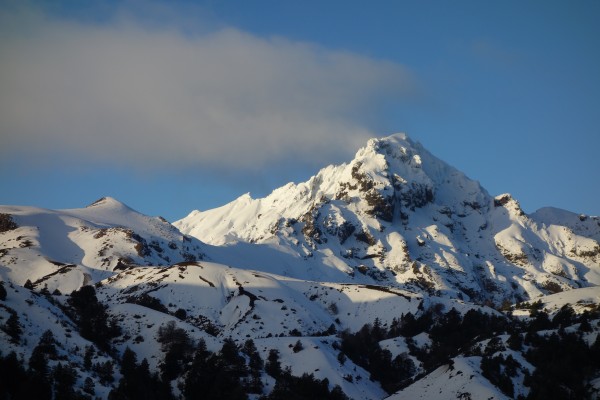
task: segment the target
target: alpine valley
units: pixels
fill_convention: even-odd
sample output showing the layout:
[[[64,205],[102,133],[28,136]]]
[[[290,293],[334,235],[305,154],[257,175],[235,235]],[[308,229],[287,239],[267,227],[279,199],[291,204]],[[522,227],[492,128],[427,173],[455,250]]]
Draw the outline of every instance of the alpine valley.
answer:
[[[0,206],[0,399],[457,399],[598,399],[600,386],[600,218],[547,207],[527,215],[510,194],[491,195],[478,183],[439,159],[405,135],[370,140],[349,163],[324,168],[306,182],[285,185],[261,200],[245,195],[215,210],[195,211],[172,224],[162,218],[146,216],[107,196],[82,209],[52,210],[21,206]]]

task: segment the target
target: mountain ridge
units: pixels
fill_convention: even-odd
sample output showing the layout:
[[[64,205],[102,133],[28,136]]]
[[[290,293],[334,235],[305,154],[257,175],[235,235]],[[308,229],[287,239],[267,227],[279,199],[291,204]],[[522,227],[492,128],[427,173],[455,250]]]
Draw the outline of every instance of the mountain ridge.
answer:
[[[381,139],[371,139],[349,163],[325,167],[307,181],[299,184],[288,183],[262,199],[253,199],[247,194],[219,208],[202,212],[196,211],[173,224],[183,232],[207,243],[220,246],[240,242],[276,246],[305,259],[308,265],[329,265],[350,276],[360,273],[370,273],[375,281],[404,285],[411,282],[410,288],[447,290],[451,296],[501,303],[509,292],[514,302],[552,291],[600,283],[598,235],[594,224],[600,225],[596,217],[587,217],[587,225],[580,229],[572,223],[559,232],[557,216],[553,217],[553,224],[544,225],[544,209],[531,217],[524,213],[517,200],[507,193],[493,197],[477,182],[440,160],[405,135],[400,134]],[[595,270],[588,272],[585,265],[591,263]]]
[[[0,369],[22,374],[13,380],[23,393],[46,386],[50,397],[26,395],[22,398],[62,398],[64,368],[72,376],[70,397],[114,399],[135,388],[160,387],[163,398],[190,398],[195,379],[210,377],[201,388],[203,395],[218,386],[224,376],[231,380],[211,398],[225,398],[230,388],[243,387],[239,399],[267,400],[294,396],[314,385],[309,398],[354,399],[543,398],[560,393],[595,396],[600,392],[600,370],[594,362],[600,355],[600,225],[598,218],[547,207],[528,215],[510,194],[491,195],[479,184],[437,158],[405,135],[370,140],[349,163],[326,167],[304,183],[283,185],[261,200],[246,194],[216,210],[194,211],[175,224],[140,213],[114,198],[104,197],[84,208],[56,210],[22,206],[0,206]],[[548,348],[570,374],[545,370]],[[143,384],[132,378],[131,369],[147,375]],[[0,384],[0,394],[20,396]],[[149,398],[147,393],[123,398]],[[40,378],[35,367],[48,372]]]

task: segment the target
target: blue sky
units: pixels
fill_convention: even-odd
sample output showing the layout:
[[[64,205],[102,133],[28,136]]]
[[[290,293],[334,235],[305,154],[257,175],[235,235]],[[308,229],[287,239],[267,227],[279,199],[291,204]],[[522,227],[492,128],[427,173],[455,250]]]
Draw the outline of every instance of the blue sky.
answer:
[[[192,210],[218,207],[249,191],[256,198],[290,181],[303,181],[327,164],[349,160],[367,137],[405,132],[442,159],[479,181],[492,195],[510,191],[528,213],[547,205],[600,216],[600,73],[600,1],[528,1],[418,1],[307,1],[83,2],[4,2],[0,2],[0,120],[0,203],[57,208],[82,207],[103,196],[113,196],[144,213],[177,220]]]

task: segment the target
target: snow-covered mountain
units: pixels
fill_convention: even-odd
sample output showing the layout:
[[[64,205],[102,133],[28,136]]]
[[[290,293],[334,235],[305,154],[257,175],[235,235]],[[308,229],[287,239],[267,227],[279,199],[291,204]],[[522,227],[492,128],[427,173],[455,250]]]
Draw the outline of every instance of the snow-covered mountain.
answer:
[[[202,244],[197,239],[184,235],[162,217],[149,217],[139,213],[113,198],[103,198],[82,209],[52,210],[19,206],[0,206],[0,217],[3,227],[0,231],[0,275],[3,280],[23,285],[28,280],[36,287],[69,293],[85,284],[95,283],[112,275],[114,271],[133,265],[169,265],[176,262],[203,259]]]
[[[509,194],[492,197],[476,182],[440,160],[403,134],[369,141],[348,164],[326,167],[305,183],[285,185],[261,200],[245,195],[218,209],[196,212],[172,224],[159,217],[148,217],[111,198],[103,198],[83,209],[51,210],[21,206],[0,206],[0,373],[13,375],[0,380],[0,398],[196,398],[198,381],[205,398],[288,399],[292,391],[296,398],[408,399],[545,398],[594,398],[600,389],[600,310],[600,219],[547,207],[527,216]],[[547,348],[558,349],[553,362],[576,371],[565,378],[545,369],[546,361],[540,354]]]
[[[506,300],[513,302],[573,288],[600,284],[600,220],[595,217],[580,216],[561,210],[545,208],[529,216],[522,211],[517,200],[506,194],[493,197],[476,182],[437,158],[405,135],[400,134],[381,139],[371,139],[349,163],[325,168],[306,182],[282,186],[263,199],[253,199],[247,194],[222,207],[202,212],[195,211],[173,224],[185,233],[213,245],[239,247],[241,243],[252,243],[303,261],[284,271],[292,277],[318,279],[323,276],[340,281],[365,281],[364,274],[375,281],[419,291],[439,292],[446,296],[479,302],[491,301],[498,304]],[[255,257],[245,257],[240,267],[265,268],[265,261],[255,262]]]

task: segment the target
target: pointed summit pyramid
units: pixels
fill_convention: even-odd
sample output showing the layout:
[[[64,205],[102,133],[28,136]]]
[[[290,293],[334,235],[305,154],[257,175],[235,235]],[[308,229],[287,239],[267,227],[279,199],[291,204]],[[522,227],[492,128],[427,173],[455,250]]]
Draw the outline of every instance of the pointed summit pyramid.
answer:
[[[204,212],[195,211],[174,224],[184,232],[201,238],[209,243],[220,245],[235,240],[254,242],[264,240],[282,219],[304,220],[321,205],[332,202],[353,213],[373,220],[378,230],[381,226],[408,220],[410,213],[427,205],[437,204],[441,206],[458,204],[460,209],[453,212],[463,212],[465,204],[478,207],[491,202],[491,198],[478,182],[471,180],[457,170],[432,155],[419,144],[414,142],[404,134],[398,134],[380,139],[370,139],[365,147],[358,150],[353,160],[338,166],[327,166],[307,181],[299,184],[289,183],[262,199],[252,199],[248,193],[222,207]]]

